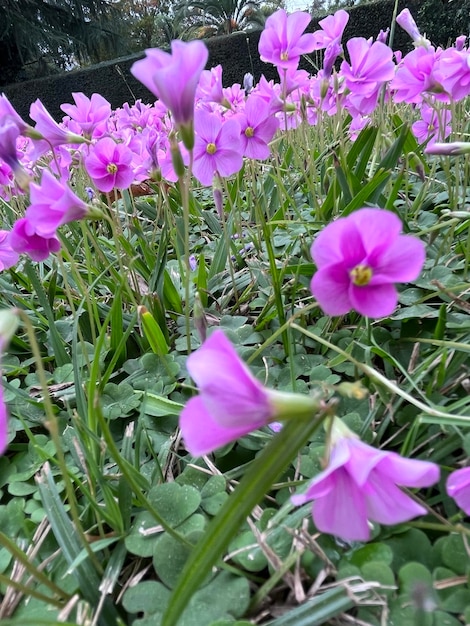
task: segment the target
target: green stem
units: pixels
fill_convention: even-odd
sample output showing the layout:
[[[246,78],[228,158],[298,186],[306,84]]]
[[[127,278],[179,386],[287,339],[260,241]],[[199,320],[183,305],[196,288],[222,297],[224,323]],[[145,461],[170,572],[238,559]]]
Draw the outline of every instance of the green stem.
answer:
[[[326,409],[319,400],[316,418],[288,422],[280,433],[274,437],[256,458],[220,511],[208,526],[202,540],[193,549],[177,583],[162,621],[162,626],[175,626],[192,596],[220,558],[245,519],[266,494],[279,476],[291,462],[293,457],[303,448],[320,425]]]

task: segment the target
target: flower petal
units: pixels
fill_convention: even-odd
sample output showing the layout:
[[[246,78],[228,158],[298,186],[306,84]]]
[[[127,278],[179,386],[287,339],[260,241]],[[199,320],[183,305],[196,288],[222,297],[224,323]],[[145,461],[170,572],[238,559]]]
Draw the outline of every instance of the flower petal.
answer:
[[[347,541],[367,541],[370,535],[370,531],[367,519],[366,506],[363,492],[354,482],[342,467],[335,472],[335,486],[328,494],[314,502],[312,509],[313,520],[318,530],[337,536]]]
[[[360,233],[368,255],[374,256],[379,252],[380,254],[386,251],[398,237],[402,228],[402,224],[397,215],[388,210],[369,208],[365,208],[354,212],[347,217],[354,224]]]
[[[390,480],[385,479],[378,469],[370,474],[365,491],[364,490],[367,506],[367,512],[368,518],[382,524],[392,525],[404,522],[426,513],[426,509],[420,505],[407,495]]]
[[[448,477],[446,484],[447,493],[453,498],[461,509],[464,510],[467,515],[470,515],[470,467],[465,467],[451,473]]]
[[[362,315],[374,318],[379,318],[391,315],[395,309],[398,299],[398,295],[394,285],[389,284],[358,286],[351,284],[349,291],[349,297],[352,307]]]
[[[350,280],[346,270],[342,264],[338,263],[339,264],[319,269],[313,276],[310,286],[312,293],[317,300],[320,306],[327,315],[344,315],[354,307],[349,296]]]
[[[398,485],[417,488],[431,486],[439,480],[440,471],[439,466],[431,462],[414,459],[405,458],[394,452],[388,452],[383,458],[377,468],[380,473],[389,477]]]
[[[274,411],[269,401],[268,395],[262,385],[251,373],[240,358],[231,343],[221,330],[216,330],[204,343],[201,347],[190,355],[187,360],[187,369],[199,387],[204,405],[215,421],[225,428],[240,427],[247,427],[251,430],[257,428],[266,423],[274,416]]]
[[[320,233],[316,238],[311,249],[312,258],[319,269],[327,265],[335,264],[339,262],[350,263],[354,265],[363,261],[366,254],[360,231],[356,227],[350,218],[341,218],[331,223],[325,228]]]
[[[253,430],[264,425],[262,421],[258,426],[251,424],[247,426],[229,427],[224,427],[216,422],[206,408],[200,396],[198,396],[189,400],[182,411],[179,420],[179,424],[186,448],[191,455],[198,456],[208,454],[218,448],[239,438],[247,434]]]
[[[417,279],[423,267],[426,258],[425,245],[420,239],[412,236],[400,235],[384,254],[380,256],[379,264],[374,269],[374,274],[372,284],[379,282],[407,282]]]

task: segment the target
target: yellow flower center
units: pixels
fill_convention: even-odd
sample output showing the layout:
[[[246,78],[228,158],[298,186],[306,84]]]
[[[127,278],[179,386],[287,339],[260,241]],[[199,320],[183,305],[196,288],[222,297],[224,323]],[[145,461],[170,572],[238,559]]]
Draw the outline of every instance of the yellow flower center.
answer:
[[[254,129],[250,126],[248,126],[245,130],[245,136],[249,138],[254,136]]]
[[[289,59],[289,55],[288,51],[282,51],[280,55],[280,59],[283,61],[287,61]]]
[[[215,153],[217,149],[216,145],[213,143],[208,143],[206,147],[206,151],[207,153],[212,155],[215,154]]]
[[[373,274],[372,270],[369,266],[365,265],[359,264],[351,270],[349,274],[352,281],[354,285],[359,286],[365,286],[369,284],[372,278]]]
[[[117,173],[118,169],[118,167],[117,165],[113,163],[109,163],[106,167],[107,171],[109,174],[113,174]]]

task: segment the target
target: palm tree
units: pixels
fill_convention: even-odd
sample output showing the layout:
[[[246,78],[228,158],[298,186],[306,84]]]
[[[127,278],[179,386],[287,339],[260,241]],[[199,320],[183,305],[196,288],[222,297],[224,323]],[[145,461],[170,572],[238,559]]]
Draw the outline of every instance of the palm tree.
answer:
[[[50,73],[74,64],[96,62],[115,57],[122,53],[121,20],[117,19],[118,9],[111,0],[0,0],[0,84],[5,84],[27,78]]]
[[[185,17],[188,23],[187,31],[193,36],[201,38],[214,35],[227,34],[237,31],[259,29],[263,27],[265,20],[265,15],[262,9],[262,0],[186,0],[179,5],[180,10]]]

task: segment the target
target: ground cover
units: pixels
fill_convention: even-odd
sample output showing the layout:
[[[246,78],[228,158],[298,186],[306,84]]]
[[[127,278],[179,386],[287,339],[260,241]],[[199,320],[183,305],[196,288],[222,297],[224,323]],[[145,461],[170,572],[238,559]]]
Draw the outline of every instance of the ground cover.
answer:
[[[1,619],[4,624],[175,626],[362,624],[458,625],[470,622],[468,576],[469,454],[469,270],[468,53],[465,37],[444,51],[435,49],[418,31],[406,11],[397,19],[417,44],[407,57],[393,56],[393,31],[374,42],[357,39],[340,44],[347,14],[338,11],[314,35],[303,35],[308,15],[275,13],[260,41],[260,57],[280,67],[279,85],[262,80],[222,89],[221,68],[203,72],[207,57],[203,42],[174,43],[171,56],[154,50],[132,70],[159,98],[153,106],[136,103],[113,112],[101,95],[74,94],[58,126],[38,100],[30,109],[34,127],[21,120],[4,96],[0,97],[1,273],[0,345],[2,352],[0,551]],[[324,62],[309,75],[296,71],[299,55],[325,49]]]

